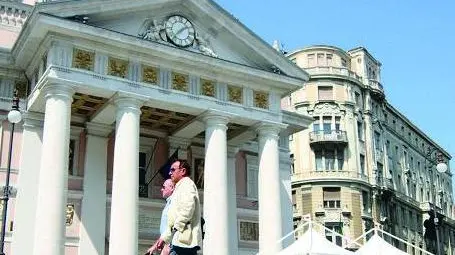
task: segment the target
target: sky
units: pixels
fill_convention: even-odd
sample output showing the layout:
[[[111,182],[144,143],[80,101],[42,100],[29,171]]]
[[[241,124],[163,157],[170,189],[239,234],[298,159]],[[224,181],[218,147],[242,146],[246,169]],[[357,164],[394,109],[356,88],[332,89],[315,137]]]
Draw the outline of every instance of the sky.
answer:
[[[287,52],[312,45],[321,44],[332,45],[347,50],[361,46],[366,48],[378,60],[382,63],[381,79],[386,95],[386,100],[390,103],[450,154],[453,158],[450,164],[453,173],[455,169],[455,27],[455,1],[448,0],[330,0],[214,0],[269,44],[278,39]]]

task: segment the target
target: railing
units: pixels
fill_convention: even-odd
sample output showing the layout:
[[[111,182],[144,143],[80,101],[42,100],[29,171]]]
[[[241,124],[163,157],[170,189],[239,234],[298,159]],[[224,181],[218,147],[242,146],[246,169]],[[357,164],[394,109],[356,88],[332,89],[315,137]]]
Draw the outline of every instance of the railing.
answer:
[[[305,172],[294,174],[292,177],[293,181],[303,180],[324,179],[338,179],[359,180],[367,182],[368,182],[368,177],[364,174],[353,171],[305,171]]]
[[[33,7],[28,5],[17,2],[9,1],[5,1],[0,4],[0,23],[3,25],[14,27],[21,28],[25,22]]]
[[[306,71],[311,75],[324,74],[328,74],[343,75],[357,80],[361,82],[362,81],[362,77],[358,75],[354,72],[344,67],[323,66],[317,66],[315,67],[305,68]]]
[[[325,142],[335,142],[346,143],[348,142],[346,133],[345,131],[335,130],[327,131],[321,130],[323,131],[316,131],[310,132],[310,143]]]
[[[371,88],[379,91],[383,93],[384,93],[383,86],[379,81],[371,79],[369,79],[368,83],[370,87]]]

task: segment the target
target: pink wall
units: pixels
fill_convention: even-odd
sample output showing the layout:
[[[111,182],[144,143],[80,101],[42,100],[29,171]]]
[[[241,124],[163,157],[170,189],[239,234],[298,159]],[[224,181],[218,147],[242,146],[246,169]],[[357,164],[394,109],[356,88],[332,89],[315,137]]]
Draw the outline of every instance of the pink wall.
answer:
[[[77,165],[78,172],[78,176],[84,176],[85,163],[86,147],[86,136],[87,134],[85,130],[80,133],[79,142],[79,152],[77,161],[78,167]]]
[[[12,48],[18,36],[18,32],[11,31],[2,29],[0,29],[0,47],[7,48]]]
[[[236,189],[237,195],[244,196],[248,195],[247,194],[246,179],[247,181],[246,161],[245,152],[241,151],[239,151],[236,156]]]

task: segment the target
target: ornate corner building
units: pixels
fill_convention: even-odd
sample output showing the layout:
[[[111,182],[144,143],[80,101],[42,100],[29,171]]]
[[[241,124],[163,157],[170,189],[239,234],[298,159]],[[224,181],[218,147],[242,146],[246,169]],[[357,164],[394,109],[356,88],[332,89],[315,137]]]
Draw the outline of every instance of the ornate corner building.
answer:
[[[387,101],[381,79],[381,63],[377,60],[363,47],[347,51],[331,46],[313,46],[289,53],[287,57],[310,74],[310,79],[306,86],[282,100],[283,108],[314,117],[312,127],[290,136],[290,146],[293,159],[292,194],[295,227],[307,215],[328,227],[353,239],[357,238],[377,224],[385,230],[415,245],[435,252],[434,247],[435,242],[428,222],[433,221],[431,210],[435,204],[440,224],[440,246],[443,254],[451,254],[455,244],[455,224],[453,212],[452,175],[450,169],[442,174],[437,172],[433,161],[428,160],[438,153],[448,165],[451,156]],[[413,248],[402,243],[394,242],[396,246],[411,254],[419,254]],[[344,241],[327,233],[327,238],[340,245]]]

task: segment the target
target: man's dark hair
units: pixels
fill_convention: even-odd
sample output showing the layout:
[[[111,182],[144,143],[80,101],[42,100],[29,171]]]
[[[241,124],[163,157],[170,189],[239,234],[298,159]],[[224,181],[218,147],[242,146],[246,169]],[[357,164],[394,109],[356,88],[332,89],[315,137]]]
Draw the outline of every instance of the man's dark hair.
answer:
[[[181,168],[185,168],[186,172],[185,170],[185,176],[187,176],[187,177],[191,175],[191,167],[188,161],[184,159],[178,159],[173,162],[180,162],[180,163],[179,167]]]

